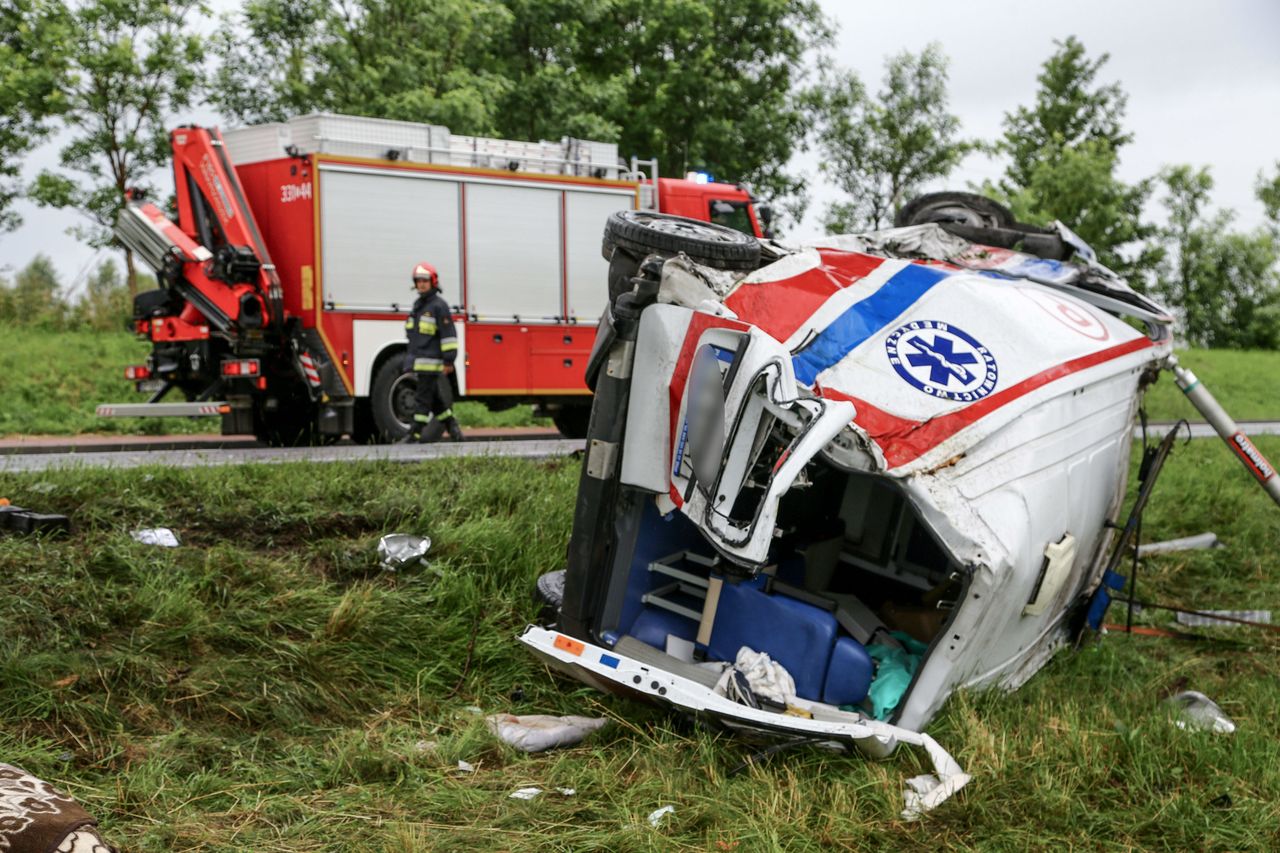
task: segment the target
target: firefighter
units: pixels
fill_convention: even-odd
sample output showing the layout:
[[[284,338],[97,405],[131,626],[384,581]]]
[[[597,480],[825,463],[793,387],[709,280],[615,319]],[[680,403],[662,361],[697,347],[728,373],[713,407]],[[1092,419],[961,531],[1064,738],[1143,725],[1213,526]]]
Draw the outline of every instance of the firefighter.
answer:
[[[452,393],[448,376],[453,373],[458,350],[458,343],[449,307],[440,293],[439,276],[433,265],[423,262],[415,265],[412,274],[413,286],[419,295],[406,322],[408,342],[405,369],[416,374],[415,409],[410,433],[402,441],[427,443],[439,440],[446,431],[452,440],[459,441],[464,436],[452,411]]]

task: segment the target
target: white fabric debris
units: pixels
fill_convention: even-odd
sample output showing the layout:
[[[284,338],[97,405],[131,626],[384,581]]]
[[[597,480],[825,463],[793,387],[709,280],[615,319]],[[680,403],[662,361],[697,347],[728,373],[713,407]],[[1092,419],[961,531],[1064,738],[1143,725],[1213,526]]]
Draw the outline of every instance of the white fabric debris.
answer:
[[[142,544],[163,547],[180,547],[180,542],[175,532],[168,528],[147,528],[133,531],[130,535],[136,541]]]
[[[485,718],[489,729],[503,741],[525,752],[538,752],[554,748],[575,745],[583,740],[586,735],[601,728],[607,723],[607,719],[575,716],[526,715],[496,714]]]
[[[673,814],[675,811],[675,805],[666,805],[654,811],[648,815],[648,821],[650,825],[656,828],[668,814]]]
[[[471,773],[475,771],[475,766],[465,760],[459,760],[457,764],[457,769],[462,772]]]
[[[905,807],[900,815],[905,820],[916,820],[940,804],[967,784],[971,777],[967,774],[958,772],[941,779],[933,774],[923,774],[908,779],[904,791]]]
[[[714,688],[718,695],[729,696],[735,671],[741,673],[746,679],[753,693],[785,705],[795,698],[795,686],[793,678],[782,665],[773,661],[767,653],[755,651],[743,645],[739,650],[733,667],[726,670]]]
[[[516,790],[509,795],[509,799],[532,800],[539,796],[544,791],[537,787],[527,787]]]
[[[557,787],[557,792],[566,797],[568,797],[576,795],[576,789],[572,788],[562,787]]]

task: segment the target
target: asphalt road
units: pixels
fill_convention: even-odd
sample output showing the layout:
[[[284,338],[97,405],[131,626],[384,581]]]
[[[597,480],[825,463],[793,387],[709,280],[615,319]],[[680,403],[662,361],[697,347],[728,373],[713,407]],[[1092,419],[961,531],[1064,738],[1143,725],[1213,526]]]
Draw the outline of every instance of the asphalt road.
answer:
[[[180,467],[200,467],[251,463],[332,462],[383,460],[401,462],[467,456],[549,458],[569,455],[583,448],[583,441],[543,437],[512,437],[471,440],[459,444],[445,442],[429,445],[355,445],[301,448],[273,448],[214,443],[219,438],[211,436],[207,439],[211,446],[187,446],[190,437],[157,437],[156,444],[167,449],[154,449],[142,439],[136,449],[117,441],[107,449],[98,441],[78,442],[77,438],[60,439],[46,449],[29,442],[19,451],[0,446],[0,472],[40,471],[45,469],[76,466],[126,468],[154,465]],[[1280,421],[1254,421],[1239,423],[1247,435],[1280,435]],[[1190,424],[1192,438],[1215,438],[1216,434],[1208,424]],[[1148,435],[1155,440],[1174,425],[1161,422],[1148,424]],[[1140,430],[1135,427],[1135,437],[1140,437]]]
[[[553,439],[469,441],[461,443],[444,442],[426,445],[381,445],[290,448],[269,448],[261,447],[224,449],[130,450],[12,454],[0,456],[0,472],[40,471],[51,468],[78,467],[130,468],[153,465],[176,467],[200,467],[259,463],[371,461],[414,462],[430,459],[472,456],[532,458],[549,458],[569,455],[584,448],[583,440]]]

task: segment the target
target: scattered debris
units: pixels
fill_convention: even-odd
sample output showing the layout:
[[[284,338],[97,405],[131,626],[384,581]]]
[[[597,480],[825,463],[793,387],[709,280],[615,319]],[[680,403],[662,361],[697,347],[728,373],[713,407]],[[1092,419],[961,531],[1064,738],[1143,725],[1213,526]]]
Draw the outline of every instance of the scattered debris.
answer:
[[[1178,612],[1175,617],[1177,622],[1187,627],[1237,627],[1245,623],[1237,620],[1265,624],[1272,624],[1272,612],[1268,610],[1213,610],[1196,613]]]
[[[70,532],[70,522],[66,515],[36,512],[12,505],[0,506],[0,528],[23,534],[65,535]]]
[[[675,812],[675,805],[666,805],[654,811],[648,815],[648,821],[652,827],[658,827],[659,825],[666,816]]]
[[[469,706],[464,706],[462,710],[468,713],[479,716],[483,714],[483,709],[478,706],[472,705],[467,705]]]
[[[947,799],[967,784],[971,778],[968,774],[956,773],[941,779],[933,774],[923,774],[908,779],[903,793],[905,806],[900,816],[905,820],[917,820]]]
[[[457,764],[457,769],[462,772],[467,773],[471,773],[475,772],[475,766],[464,760],[459,760]]]
[[[1207,550],[1223,547],[1223,543],[1218,538],[1215,533],[1209,532],[1202,534],[1176,539],[1139,545],[1137,551],[1139,558],[1154,554],[1160,554],[1191,550]]]
[[[1165,702],[1175,709],[1175,725],[1182,729],[1192,731],[1210,731],[1222,734],[1232,734],[1237,726],[1214,701],[1198,691],[1183,691],[1168,698]]]
[[[495,714],[486,718],[489,729],[503,741],[525,752],[538,752],[559,747],[571,746],[581,742],[586,735],[602,727],[607,723],[607,719],[575,716],[525,715]]]
[[[435,752],[438,748],[438,743],[435,741],[419,740],[414,745],[414,749],[418,754],[423,754]]]
[[[180,542],[175,532],[168,528],[145,528],[133,531],[130,535],[135,541],[147,545],[174,548],[180,546]]]
[[[517,790],[510,794],[508,798],[524,800],[530,800],[534,799],[543,793],[542,789],[535,787],[525,787]]]
[[[395,571],[416,562],[424,566],[428,564],[424,558],[431,546],[431,538],[423,536],[397,533],[384,535],[379,542],[377,551],[382,567],[389,571]]]
[[[557,792],[566,797],[575,796],[576,794],[576,789],[572,788],[564,787],[557,787]]]

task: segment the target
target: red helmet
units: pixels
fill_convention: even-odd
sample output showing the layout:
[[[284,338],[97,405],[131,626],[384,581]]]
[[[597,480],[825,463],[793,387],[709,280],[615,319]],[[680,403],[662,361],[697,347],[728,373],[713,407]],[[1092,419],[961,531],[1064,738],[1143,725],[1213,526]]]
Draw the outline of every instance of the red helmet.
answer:
[[[413,269],[412,278],[415,282],[420,279],[429,279],[434,286],[438,286],[439,282],[439,277],[436,268],[431,264],[424,261],[416,264]]]

